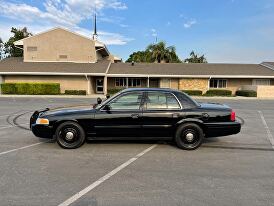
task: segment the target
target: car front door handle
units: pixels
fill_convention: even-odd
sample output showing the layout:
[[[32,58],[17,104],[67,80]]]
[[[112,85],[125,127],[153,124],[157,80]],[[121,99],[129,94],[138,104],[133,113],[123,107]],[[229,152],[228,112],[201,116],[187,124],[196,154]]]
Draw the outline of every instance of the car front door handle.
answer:
[[[139,114],[133,114],[130,116],[134,119],[135,119],[139,118]]]

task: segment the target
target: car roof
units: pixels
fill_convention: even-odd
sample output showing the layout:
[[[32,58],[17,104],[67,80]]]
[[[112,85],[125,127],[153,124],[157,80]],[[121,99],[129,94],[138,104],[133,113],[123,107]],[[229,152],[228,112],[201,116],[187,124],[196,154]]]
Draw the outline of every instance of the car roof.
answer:
[[[123,90],[122,91],[122,92],[137,91],[147,91],[145,92],[149,91],[153,91],[166,92],[178,92],[178,90],[176,90],[168,88],[128,88]]]

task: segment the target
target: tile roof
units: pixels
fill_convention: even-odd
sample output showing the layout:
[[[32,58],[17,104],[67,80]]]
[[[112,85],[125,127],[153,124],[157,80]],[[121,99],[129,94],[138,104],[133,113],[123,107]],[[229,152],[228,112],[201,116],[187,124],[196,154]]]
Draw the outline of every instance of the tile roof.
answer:
[[[11,72],[37,72],[58,73],[80,73],[78,74],[85,73],[96,73],[96,74],[100,73],[105,74],[109,64],[109,60],[98,61],[98,63],[84,63],[62,62],[23,62],[22,58],[15,57],[13,58],[7,58],[1,61],[0,62],[0,73]]]
[[[274,70],[266,66],[262,63],[261,65],[257,64],[203,64],[169,63],[162,64],[150,63],[135,63],[133,67],[130,63],[112,63],[108,73],[111,76],[125,75],[132,76],[136,75],[145,76],[151,75],[158,76],[170,75],[177,76],[227,76],[259,76],[274,77]],[[88,75],[97,74],[104,75],[108,68],[110,61],[106,60],[99,61],[98,63],[84,63],[62,62],[23,62],[23,58],[6,58],[0,62],[0,73],[22,73],[26,72],[31,73],[64,73],[71,74],[69,73],[78,74],[90,74]],[[274,69],[274,63],[267,63],[273,65]]]
[[[261,65],[255,64],[209,64],[211,63],[205,64],[197,64],[175,63],[166,63],[162,64],[150,63],[135,63],[133,67],[130,63],[115,63],[117,64],[112,64],[108,73],[111,74],[125,74],[132,75],[136,74],[137,75],[141,74],[148,75],[191,75],[195,76],[208,75],[215,75],[250,76],[274,76],[274,71],[268,68]]]

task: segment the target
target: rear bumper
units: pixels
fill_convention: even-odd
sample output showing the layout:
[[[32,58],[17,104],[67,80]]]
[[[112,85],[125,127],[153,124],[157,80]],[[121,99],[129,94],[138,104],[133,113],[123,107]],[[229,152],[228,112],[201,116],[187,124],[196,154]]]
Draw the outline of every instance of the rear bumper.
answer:
[[[32,124],[31,126],[31,130],[36,137],[43,138],[47,138],[52,139],[53,137],[53,128],[52,126],[42,125]]]
[[[241,125],[239,122],[235,121],[236,122],[229,122],[211,123],[205,123],[205,135],[207,138],[212,137],[216,137],[232,135],[239,133],[241,130]]]

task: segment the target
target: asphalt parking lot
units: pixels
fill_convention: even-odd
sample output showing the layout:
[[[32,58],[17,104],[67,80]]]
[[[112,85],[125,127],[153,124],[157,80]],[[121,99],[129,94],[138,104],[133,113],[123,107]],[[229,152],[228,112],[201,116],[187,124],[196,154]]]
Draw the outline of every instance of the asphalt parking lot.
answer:
[[[214,100],[198,100],[205,101],[226,103],[234,109],[239,117],[245,121],[241,133],[233,136],[209,139],[205,141],[202,147],[194,151],[185,151],[178,149],[172,144],[168,142],[124,142],[103,141],[91,142],[76,150],[63,150],[55,143],[36,138],[28,129],[29,118],[32,111],[47,107],[57,107],[65,105],[87,104],[94,103],[96,99],[78,98],[16,98],[0,97],[0,205],[65,205],[69,203],[73,205],[99,206],[156,205],[170,206],[175,205],[257,205],[274,205],[274,148],[273,144],[274,126],[274,100],[244,100],[230,99]]]

